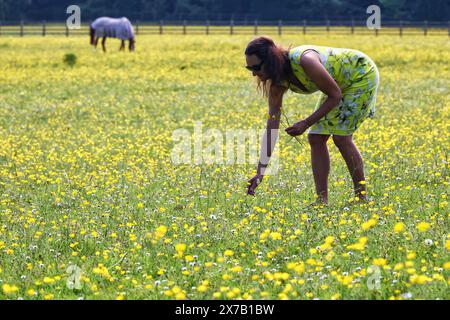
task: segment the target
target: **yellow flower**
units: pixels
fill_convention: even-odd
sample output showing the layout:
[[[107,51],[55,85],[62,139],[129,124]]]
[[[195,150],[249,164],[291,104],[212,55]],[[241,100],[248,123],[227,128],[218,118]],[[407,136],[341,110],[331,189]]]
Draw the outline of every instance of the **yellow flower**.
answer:
[[[331,296],[331,300],[336,300],[340,299],[341,296],[340,293],[336,293]]]
[[[402,263],[397,263],[394,267],[394,271],[396,271],[400,270],[404,268],[404,264]]]
[[[53,278],[49,277],[44,277],[43,282],[47,284],[53,284],[55,281]]]
[[[217,257],[216,261],[219,263],[223,263],[224,262],[224,258],[222,257]]]
[[[405,228],[405,224],[401,222],[399,222],[395,224],[394,228],[394,232],[398,233],[402,232]]]
[[[100,275],[106,279],[110,280],[113,279],[109,273],[108,269],[102,264],[98,264],[98,266],[94,268],[93,269],[93,273],[96,274]]]
[[[222,279],[226,281],[232,278],[229,274],[223,274]]]
[[[450,251],[450,239],[446,240],[445,244],[445,248]]]
[[[336,239],[332,236],[327,236],[324,241],[326,244],[332,244],[334,241]]]
[[[186,294],[183,292],[179,292],[175,294],[175,299],[178,300],[185,300],[186,298]]]
[[[2,286],[3,293],[9,295],[7,294],[12,294],[18,291],[18,287],[14,285],[4,284]]]
[[[430,224],[426,222],[421,222],[419,223],[418,223],[416,227],[420,232],[424,232],[426,231],[430,228]]]
[[[265,231],[261,233],[260,238],[262,240],[264,240],[268,238],[270,234],[270,230],[265,230]]]
[[[176,286],[175,285],[172,289],[172,292],[176,294],[182,292],[182,289],[180,287]]]
[[[178,252],[183,252],[185,251],[187,247],[186,244],[182,243],[179,243],[175,245],[175,250]]]
[[[234,252],[231,250],[225,250],[224,255],[225,256],[233,256]]]
[[[282,300],[288,300],[288,295],[285,293],[279,293],[278,296],[279,299]]]
[[[369,219],[369,220],[363,223],[362,225],[362,229],[365,231],[376,225],[377,221],[374,219]]]
[[[279,272],[275,272],[277,273],[274,273],[274,279],[277,280],[288,280],[290,276],[288,273],[282,272],[284,273]]]
[[[207,291],[208,289],[209,288],[205,285],[200,285],[197,289],[197,291],[202,293]]]
[[[377,258],[373,259],[373,264],[377,266],[383,266],[387,265],[387,260],[383,258]]]
[[[321,251],[328,250],[332,248],[332,245],[335,239],[333,236],[327,236],[324,241],[324,243],[319,246]],[[311,250],[310,251],[311,253]]]
[[[287,264],[287,268],[290,270],[294,270],[297,274],[302,274],[305,270],[305,266],[303,262],[295,263],[296,262],[291,262]]]
[[[47,300],[52,300],[54,297],[54,295],[50,293],[51,294],[48,294],[44,295],[44,299]]]
[[[271,232],[270,234],[270,238],[273,240],[281,240],[282,238],[281,234],[278,232]]]
[[[116,300],[125,300],[125,296],[123,294],[119,294],[116,298]]]
[[[231,268],[230,271],[236,273],[242,272],[242,267],[240,266],[235,266]]]
[[[358,241],[357,243],[350,245],[347,246],[347,249],[353,250],[357,250],[362,251],[365,249],[366,242],[367,244],[368,238],[366,237],[361,237]]]
[[[407,255],[407,259],[410,260],[415,259],[416,257],[416,253],[414,252],[409,252]]]
[[[349,275],[337,275],[336,277],[339,282],[347,286],[353,285],[352,284],[353,280],[353,276]]]
[[[425,275],[419,275],[415,274],[410,276],[410,283],[415,284],[421,284],[419,285],[425,284],[432,281],[433,280],[429,277]]]
[[[28,296],[34,296],[38,293],[33,289],[28,289],[30,290],[26,290],[28,291],[26,292]]]
[[[168,229],[166,226],[162,225],[157,228],[156,227],[155,236],[156,240],[158,240],[164,237]]]

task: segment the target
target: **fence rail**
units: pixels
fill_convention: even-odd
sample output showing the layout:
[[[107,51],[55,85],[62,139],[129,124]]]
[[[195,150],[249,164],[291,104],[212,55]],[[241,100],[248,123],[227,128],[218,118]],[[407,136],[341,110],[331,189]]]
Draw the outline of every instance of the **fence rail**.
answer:
[[[191,34],[218,35],[222,34],[235,35],[275,34],[279,35],[308,34],[343,34],[384,35],[397,35],[401,36],[421,34],[425,36],[442,35],[450,35],[450,22],[416,21],[382,21],[381,29],[369,29],[366,25],[366,21],[354,20],[345,21],[315,20],[285,21],[281,20],[273,21],[239,21],[227,20],[205,21],[162,21],[133,22],[136,35],[169,34],[179,34],[184,35]],[[58,35],[69,37],[88,34],[89,24],[84,24],[78,29],[70,29],[63,23],[48,23],[44,21],[38,22],[0,22],[0,36],[17,36],[21,37],[31,35],[37,36]]]

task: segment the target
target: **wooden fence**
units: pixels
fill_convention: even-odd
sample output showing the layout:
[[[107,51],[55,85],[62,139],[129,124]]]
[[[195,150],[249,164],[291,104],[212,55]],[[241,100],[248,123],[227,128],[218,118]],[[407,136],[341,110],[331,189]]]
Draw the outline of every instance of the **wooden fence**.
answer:
[[[393,35],[404,36],[421,34],[425,36],[444,35],[450,36],[450,22],[415,21],[382,21],[381,29],[369,29],[364,21],[333,21],[329,20],[321,21],[302,20],[298,21],[285,21],[281,20],[273,21],[232,21],[167,21],[147,22],[133,21],[136,35],[172,34],[187,35],[251,35],[266,34],[271,35],[320,34],[346,34],[351,35],[355,34],[366,35]],[[44,21],[40,23],[28,23],[23,21],[18,23],[0,22],[0,36],[37,36],[58,35],[67,37],[84,35],[88,34],[89,25],[85,24],[77,29],[70,29],[63,23],[48,23]]]

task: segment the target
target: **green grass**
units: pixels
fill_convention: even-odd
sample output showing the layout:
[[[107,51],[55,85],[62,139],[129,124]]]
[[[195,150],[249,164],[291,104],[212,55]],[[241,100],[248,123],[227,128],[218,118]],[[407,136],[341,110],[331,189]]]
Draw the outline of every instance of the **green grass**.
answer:
[[[377,299],[400,298],[410,292],[413,299],[448,299],[449,261],[448,181],[449,45],[447,38],[434,37],[302,36],[276,37],[281,44],[313,44],[355,48],[368,54],[379,66],[381,80],[376,117],[365,122],[355,135],[355,140],[364,157],[370,203],[366,204],[352,202],[351,180],[341,156],[331,141],[330,207],[306,207],[315,197],[306,136],[300,136],[303,146],[283,133],[280,137],[280,169],[277,175],[265,179],[254,198],[245,195],[246,180],[254,174],[255,164],[237,165],[174,165],[171,160],[173,130],[183,128],[191,131],[195,122],[201,121],[204,129],[264,129],[267,102],[256,93],[252,77],[245,69],[244,49],[251,36],[142,36],[137,39],[137,52],[118,53],[119,41],[107,42],[108,53],[94,52],[85,38],[0,38],[2,68],[0,89],[0,299],[54,299],[159,299],[266,298],[313,299]],[[282,106],[292,123],[312,113],[317,95],[302,96],[289,92]],[[380,266],[381,281],[379,290],[370,290],[366,284],[370,276],[367,270],[378,258],[385,258],[386,266]],[[74,264],[82,270],[81,290],[67,288],[67,267]],[[66,66],[62,59],[66,53],[75,53],[78,61],[73,67]],[[347,249],[362,237],[368,238],[364,251]],[[330,249],[314,252],[330,236],[335,237]],[[431,228],[422,232],[417,229],[418,222],[428,222]],[[394,225],[400,221],[406,225],[402,232],[394,233]],[[372,218],[377,223],[365,231],[361,225]],[[187,244],[186,251],[176,253],[175,244]],[[305,267],[293,271],[291,261]],[[159,226],[167,227],[167,233],[156,231]],[[224,256],[226,250],[233,250],[233,256]],[[197,289],[205,279],[205,291]],[[425,245],[425,239],[433,240],[433,245]]]

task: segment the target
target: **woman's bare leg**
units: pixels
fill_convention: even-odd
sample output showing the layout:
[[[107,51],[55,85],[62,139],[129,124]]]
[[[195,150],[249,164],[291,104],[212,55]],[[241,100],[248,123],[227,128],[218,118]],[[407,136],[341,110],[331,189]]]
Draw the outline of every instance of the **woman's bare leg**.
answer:
[[[316,189],[318,200],[324,203],[328,203],[328,177],[330,169],[330,161],[329,154],[327,146],[327,141],[330,136],[328,135],[313,134],[309,134],[308,138],[311,148],[311,158],[312,168]]]
[[[338,148],[346,163],[354,184],[355,195],[361,199],[366,201],[366,192],[365,185],[360,183],[361,181],[365,181],[363,161],[360,153],[358,149],[354,143],[351,135],[347,136],[337,136],[333,135],[333,140],[335,144]]]

